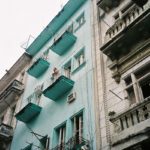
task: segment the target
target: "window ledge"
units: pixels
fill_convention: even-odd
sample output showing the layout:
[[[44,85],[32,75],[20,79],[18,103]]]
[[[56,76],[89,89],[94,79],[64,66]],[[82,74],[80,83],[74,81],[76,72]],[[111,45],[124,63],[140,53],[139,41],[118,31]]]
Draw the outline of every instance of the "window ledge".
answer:
[[[84,67],[86,63],[86,61],[84,61],[84,62],[73,70],[72,73],[73,75],[75,73]]]

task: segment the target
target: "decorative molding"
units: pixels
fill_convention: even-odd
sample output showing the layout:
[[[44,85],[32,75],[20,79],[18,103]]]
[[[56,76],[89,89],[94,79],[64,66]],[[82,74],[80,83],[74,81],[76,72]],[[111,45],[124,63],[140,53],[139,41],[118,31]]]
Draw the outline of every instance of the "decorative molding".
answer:
[[[113,71],[112,76],[118,84],[120,81],[121,75],[127,71],[138,63],[142,61],[146,58],[150,56],[150,39],[149,39],[147,40],[141,44],[141,43],[136,46],[137,47],[132,48],[132,49],[129,54],[126,55],[119,60],[114,60],[114,61],[110,63],[108,67]]]

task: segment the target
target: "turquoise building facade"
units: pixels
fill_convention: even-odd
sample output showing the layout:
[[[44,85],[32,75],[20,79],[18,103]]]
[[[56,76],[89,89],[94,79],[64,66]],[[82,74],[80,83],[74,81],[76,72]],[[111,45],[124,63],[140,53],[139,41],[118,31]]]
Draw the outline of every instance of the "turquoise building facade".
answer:
[[[33,57],[30,67],[26,71],[26,83],[21,106],[20,111],[16,113],[17,124],[14,135],[11,147],[11,150],[33,150],[37,149],[46,150],[54,149],[52,150],[83,149],[96,149],[94,110],[94,78],[93,49],[93,30],[92,1],[88,0],[70,0],[64,7],[47,26],[27,49],[26,52]]]

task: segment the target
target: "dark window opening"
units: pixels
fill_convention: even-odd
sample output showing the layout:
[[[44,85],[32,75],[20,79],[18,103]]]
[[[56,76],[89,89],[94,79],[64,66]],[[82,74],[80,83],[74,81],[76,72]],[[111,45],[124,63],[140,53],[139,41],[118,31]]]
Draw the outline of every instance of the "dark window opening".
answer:
[[[150,96],[150,78],[149,81],[148,80],[145,84],[141,85],[141,89],[143,94],[144,99]]]
[[[81,140],[83,136],[83,118],[82,114],[79,115],[74,117],[73,120],[73,125],[74,123],[73,127],[75,142],[76,144],[80,144],[82,141]]]
[[[60,150],[65,150],[65,145],[64,147],[65,142],[66,132],[66,125],[61,126],[60,128],[56,129],[57,145],[57,148]]]
[[[126,85],[130,85],[132,83],[131,76],[128,76],[125,80]]]
[[[65,64],[64,68],[65,76],[69,78],[71,78],[71,72],[72,68],[71,65],[71,61],[70,61],[66,64]]]
[[[67,31],[71,33],[73,33],[73,23],[68,27]]]
[[[133,87],[132,87],[128,89],[127,88],[128,98],[129,99],[131,104],[132,104],[136,103],[136,100]]]

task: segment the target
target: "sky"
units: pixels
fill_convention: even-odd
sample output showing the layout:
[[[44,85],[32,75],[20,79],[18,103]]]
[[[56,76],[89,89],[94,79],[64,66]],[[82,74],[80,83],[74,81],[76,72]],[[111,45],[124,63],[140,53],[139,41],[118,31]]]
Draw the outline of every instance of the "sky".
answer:
[[[25,51],[23,48],[30,35],[36,38],[39,34],[47,25],[57,13],[61,10],[62,6],[64,6],[68,0],[0,0],[0,79],[6,72],[7,69],[8,71],[11,67],[17,60]]]

